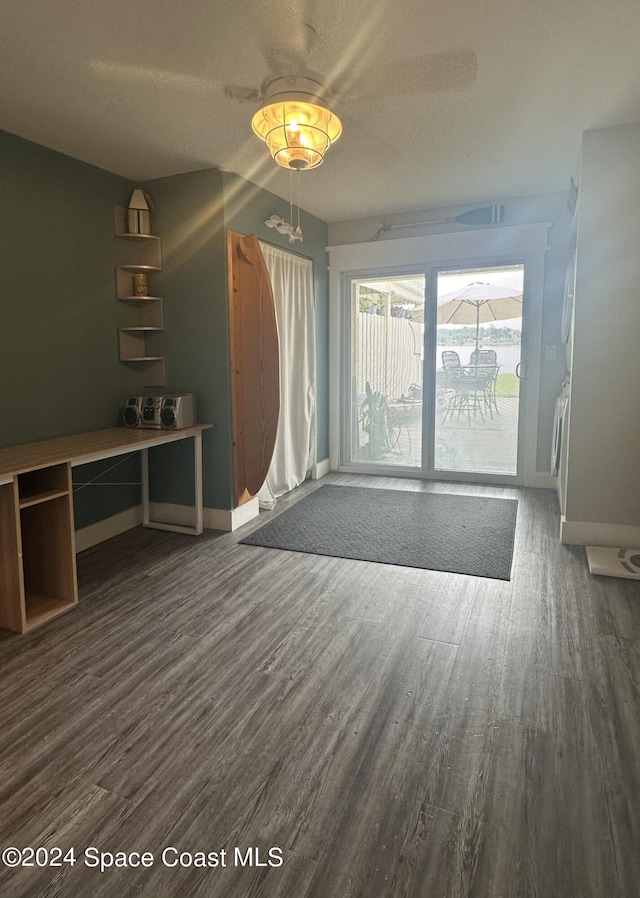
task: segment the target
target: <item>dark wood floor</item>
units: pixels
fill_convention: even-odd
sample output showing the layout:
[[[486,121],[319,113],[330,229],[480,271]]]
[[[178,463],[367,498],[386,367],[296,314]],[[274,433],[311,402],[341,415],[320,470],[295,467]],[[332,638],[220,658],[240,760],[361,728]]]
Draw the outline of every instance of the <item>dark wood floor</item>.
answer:
[[[26,638],[5,634],[0,640],[0,846],[76,848],[76,866],[0,870],[0,896],[126,897],[131,896],[203,896],[207,898],[509,898],[625,898],[640,895],[640,582],[590,577],[583,550],[559,545],[557,500],[552,492],[331,475],[328,482],[519,497],[514,571],[510,583],[239,545],[238,540],[256,521],[233,534],[206,533],[202,538],[135,530],[79,555],[80,606]],[[99,871],[83,863],[89,845],[103,852],[152,852],[153,866]],[[225,868],[164,867],[161,852],[170,846],[184,853],[227,851]],[[235,866],[234,849],[256,848],[263,865],[270,847],[282,849],[283,866]],[[318,486],[309,482],[277,509]]]

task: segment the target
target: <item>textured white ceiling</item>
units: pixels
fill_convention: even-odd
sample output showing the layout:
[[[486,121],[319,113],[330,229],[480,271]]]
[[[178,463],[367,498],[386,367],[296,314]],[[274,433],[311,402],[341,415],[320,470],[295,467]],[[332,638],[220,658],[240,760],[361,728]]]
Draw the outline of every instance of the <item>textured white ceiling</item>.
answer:
[[[329,221],[425,208],[565,190],[576,169],[583,130],[640,120],[640,0],[373,0],[99,0],[0,0],[0,128],[137,181],[210,167],[234,171],[288,199],[290,175],[270,161],[266,148],[252,134],[249,121],[258,104],[229,99],[224,88],[257,87],[270,74],[290,74],[307,67],[342,92],[336,108],[343,121],[343,135],[320,168],[301,176],[302,206]]]

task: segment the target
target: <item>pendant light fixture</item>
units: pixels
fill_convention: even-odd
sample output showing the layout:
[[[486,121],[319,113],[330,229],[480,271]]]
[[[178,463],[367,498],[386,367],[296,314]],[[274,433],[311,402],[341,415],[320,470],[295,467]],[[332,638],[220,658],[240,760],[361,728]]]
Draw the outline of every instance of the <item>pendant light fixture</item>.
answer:
[[[320,83],[310,78],[279,77],[266,86],[264,104],[253,117],[252,126],[254,133],[267,144],[272,157],[277,164],[294,171],[300,171],[314,168],[321,164],[328,149],[340,136],[342,129],[341,121],[329,108],[325,91]]]

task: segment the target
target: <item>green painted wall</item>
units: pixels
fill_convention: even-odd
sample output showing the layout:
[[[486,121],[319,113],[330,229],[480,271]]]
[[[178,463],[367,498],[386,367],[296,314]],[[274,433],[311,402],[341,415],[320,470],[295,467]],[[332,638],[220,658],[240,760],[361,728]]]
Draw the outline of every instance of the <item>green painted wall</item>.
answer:
[[[154,202],[153,229],[162,239],[163,271],[158,275],[159,295],[164,297],[165,331],[154,338],[160,354],[166,355],[167,388],[177,392],[194,392],[197,397],[199,419],[215,426],[203,436],[203,489],[205,507],[232,508],[232,475],[229,348],[222,174],[218,170],[211,169],[146,182],[145,187]],[[171,488],[156,489],[151,495],[152,500],[181,504],[192,501],[191,466],[191,445],[169,446],[154,455],[154,465],[175,470],[179,465],[184,471],[184,481],[174,477]],[[164,483],[169,478],[153,477],[151,482]]]
[[[142,393],[137,367],[118,362],[117,327],[127,323],[131,309],[115,300],[114,266],[134,260],[135,246],[114,236],[114,206],[128,204],[132,182],[0,131],[0,302],[4,327],[0,330],[0,374],[6,395],[0,447],[113,426],[126,396]],[[163,270],[154,282],[154,292],[164,298],[165,331],[150,338],[149,352],[166,356],[167,388],[177,392],[195,391],[198,399],[199,418],[215,425],[204,434],[204,502],[206,507],[232,508],[232,462],[225,228],[256,234],[262,239],[290,248],[287,240],[263,225],[272,212],[288,217],[288,203],[236,176],[213,169],[155,180],[144,185],[156,205],[152,211],[152,230],[162,238]],[[75,495],[76,527],[86,526],[139,503],[140,468],[137,456],[116,465],[118,458],[74,469],[74,480],[81,486]],[[294,246],[314,260],[318,329],[318,432],[319,458],[328,456],[326,224],[302,211],[303,243]],[[153,501],[189,503],[193,500],[191,441],[165,447],[151,455],[152,480],[159,484],[151,496]],[[171,471],[172,478],[152,476]],[[81,485],[98,478],[98,485]]]
[[[114,264],[121,257],[122,243],[114,238],[113,206],[127,203],[131,190],[129,181],[0,131],[0,307],[3,315],[0,331],[0,377],[3,387],[3,412],[0,445],[6,446],[112,426],[125,397],[139,389],[138,372],[118,362],[117,334],[121,305],[115,301]],[[140,502],[138,487],[94,486],[81,489],[76,496],[76,524],[80,527]],[[119,482],[139,480],[139,467],[136,460],[110,475]],[[74,469],[74,479],[86,480],[96,476],[96,467]]]

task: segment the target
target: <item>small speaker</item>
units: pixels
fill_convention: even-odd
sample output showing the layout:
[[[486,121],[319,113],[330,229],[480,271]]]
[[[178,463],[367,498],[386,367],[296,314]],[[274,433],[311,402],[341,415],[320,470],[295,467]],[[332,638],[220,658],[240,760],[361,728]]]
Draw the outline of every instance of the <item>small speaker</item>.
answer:
[[[195,398],[194,394],[170,394],[164,396],[160,415],[161,421],[161,425],[163,429],[180,429],[192,426],[196,423],[196,411]]]
[[[123,424],[128,427],[133,427],[140,426],[142,417],[142,409],[144,397],[139,396],[127,399],[121,415]]]

